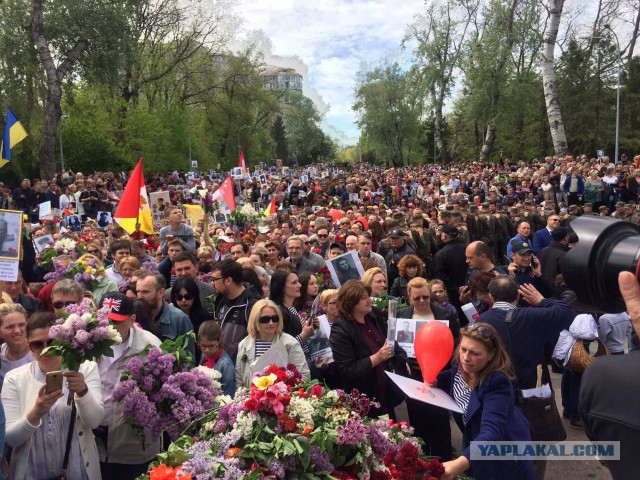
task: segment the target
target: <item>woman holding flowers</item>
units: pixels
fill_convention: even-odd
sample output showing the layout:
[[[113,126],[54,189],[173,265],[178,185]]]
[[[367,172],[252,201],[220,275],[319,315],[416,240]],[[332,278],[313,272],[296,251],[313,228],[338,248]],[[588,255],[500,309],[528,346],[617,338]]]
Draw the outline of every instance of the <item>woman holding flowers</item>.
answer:
[[[62,473],[68,436],[70,444],[66,478],[77,479],[101,479],[97,447],[92,430],[99,425],[104,413],[99,372],[96,363],[87,361],[81,364],[78,372],[66,372],[62,375],[67,379],[61,390],[46,393],[45,379],[47,373],[61,370],[61,358],[42,354],[43,350],[50,345],[49,330],[55,319],[55,315],[48,312],[37,312],[27,322],[27,339],[35,361],[9,372],[5,379],[2,394],[2,401],[6,414],[6,444],[13,448],[11,463],[11,479],[45,480],[59,477]],[[69,395],[73,395],[73,403],[70,407],[67,400]]]
[[[338,377],[341,381],[341,387],[347,391],[356,389],[379,402],[379,408],[372,408],[371,418],[387,413],[393,417],[393,401],[391,397],[391,383],[384,372],[389,368],[393,353],[386,340],[386,330],[380,320],[371,315],[372,308],[371,291],[362,281],[348,280],[340,289],[338,295],[338,309],[340,318],[334,323],[331,330],[330,341]]]
[[[265,354],[274,354],[284,356],[287,364],[293,364],[306,380],[310,374],[305,356],[299,343],[294,337],[283,332],[283,318],[280,309],[273,301],[264,299],[257,302],[253,307],[249,316],[247,330],[248,336],[239,343],[236,365],[236,388],[249,388],[251,383],[252,375],[263,368],[259,361],[260,357]]]

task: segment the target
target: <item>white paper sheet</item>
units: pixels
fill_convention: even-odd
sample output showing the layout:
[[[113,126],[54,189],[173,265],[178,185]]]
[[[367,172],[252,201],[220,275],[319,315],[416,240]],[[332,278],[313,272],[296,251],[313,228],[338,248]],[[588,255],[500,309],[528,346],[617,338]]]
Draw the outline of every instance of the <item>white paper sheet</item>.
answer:
[[[542,386],[543,387],[529,389],[521,390],[523,398],[530,398],[534,397],[541,398],[550,398],[553,394],[548,383]]]
[[[454,399],[445,392],[437,388],[432,388],[421,382],[389,372],[385,372],[408,397],[458,413],[464,413],[456,403]]]

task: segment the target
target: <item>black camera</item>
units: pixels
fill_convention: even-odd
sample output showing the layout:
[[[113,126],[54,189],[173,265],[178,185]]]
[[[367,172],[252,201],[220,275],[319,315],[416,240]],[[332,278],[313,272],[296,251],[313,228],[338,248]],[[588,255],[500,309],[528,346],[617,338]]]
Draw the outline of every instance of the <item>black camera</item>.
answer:
[[[578,244],[565,255],[563,266],[563,275],[568,286],[576,292],[579,300],[583,303],[595,306],[605,312],[617,313],[627,310],[618,287],[618,276],[621,271],[630,271],[638,277],[640,273],[640,228],[631,223],[609,217],[583,216],[571,221],[571,228],[579,238]]]

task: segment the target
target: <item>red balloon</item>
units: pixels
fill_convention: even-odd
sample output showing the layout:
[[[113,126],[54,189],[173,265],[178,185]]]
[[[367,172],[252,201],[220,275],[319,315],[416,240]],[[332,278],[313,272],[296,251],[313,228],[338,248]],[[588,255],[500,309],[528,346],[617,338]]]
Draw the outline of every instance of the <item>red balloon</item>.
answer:
[[[427,383],[433,383],[438,374],[451,358],[453,352],[454,344],[453,336],[448,326],[441,322],[437,321],[430,321],[423,325],[417,332],[414,343],[414,351],[423,376],[423,380]]]
[[[342,214],[341,212],[333,208],[329,210],[329,214],[332,218],[335,224],[340,218],[342,218]]]

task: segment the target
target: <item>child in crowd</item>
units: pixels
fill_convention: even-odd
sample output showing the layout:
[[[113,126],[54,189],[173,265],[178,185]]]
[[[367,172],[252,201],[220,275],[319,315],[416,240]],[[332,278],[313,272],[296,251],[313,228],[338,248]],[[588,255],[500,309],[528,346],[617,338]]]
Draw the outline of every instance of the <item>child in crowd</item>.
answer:
[[[218,370],[221,374],[220,382],[224,394],[234,397],[236,388],[235,381],[235,367],[231,358],[221,347],[222,341],[221,327],[217,322],[209,320],[202,323],[199,328],[197,337],[198,345],[202,353],[201,365]]]

